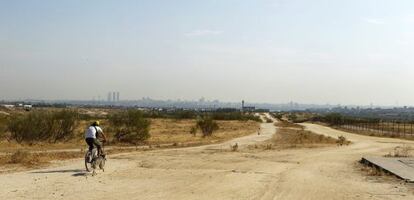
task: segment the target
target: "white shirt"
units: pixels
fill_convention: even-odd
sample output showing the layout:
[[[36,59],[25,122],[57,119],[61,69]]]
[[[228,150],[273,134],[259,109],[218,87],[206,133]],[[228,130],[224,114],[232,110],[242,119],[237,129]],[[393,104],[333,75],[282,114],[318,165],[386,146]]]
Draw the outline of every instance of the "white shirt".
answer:
[[[100,134],[101,133],[103,132],[101,128],[98,126],[91,126],[86,130],[85,137],[86,138],[94,138],[96,139],[97,130]]]

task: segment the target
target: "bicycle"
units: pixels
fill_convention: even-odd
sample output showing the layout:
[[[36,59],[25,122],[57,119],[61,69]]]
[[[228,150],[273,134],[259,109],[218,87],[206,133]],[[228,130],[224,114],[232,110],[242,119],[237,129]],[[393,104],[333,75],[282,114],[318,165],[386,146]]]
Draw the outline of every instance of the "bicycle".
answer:
[[[101,155],[98,156],[98,152],[97,148],[93,148],[92,151],[90,151],[88,150],[85,155],[85,165],[86,171],[91,172],[92,170],[92,175],[96,175],[96,168],[99,167],[103,172],[105,171],[104,167],[105,167],[106,160],[107,160],[105,156]],[[102,145],[102,150],[103,152],[104,145]]]

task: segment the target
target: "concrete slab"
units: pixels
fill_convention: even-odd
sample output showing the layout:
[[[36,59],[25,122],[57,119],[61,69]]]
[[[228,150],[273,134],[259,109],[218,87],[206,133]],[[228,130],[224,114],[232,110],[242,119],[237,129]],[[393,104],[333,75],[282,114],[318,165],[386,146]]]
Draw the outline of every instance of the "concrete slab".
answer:
[[[362,158],[362,162],[364,163],[373,165],[404,180],[408,182],[414,182],[414,158],[409,158],[387,157],[372,157],[368,156]]]

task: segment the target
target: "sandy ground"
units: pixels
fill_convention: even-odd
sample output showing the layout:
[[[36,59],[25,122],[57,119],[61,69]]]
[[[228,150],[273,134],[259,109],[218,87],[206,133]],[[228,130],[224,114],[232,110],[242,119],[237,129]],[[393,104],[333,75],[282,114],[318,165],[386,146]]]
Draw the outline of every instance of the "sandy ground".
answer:
[[[272,150],[250,150],[244,147],[250,144],[258,143],[272,137],[276,130],[272,123],[262,123],[261,128],[261,135],[257,133],[221,144],[181,149],[171,149],[123,154],[109,157],[106,170],[93,177],[84,172],[82,160],[67,161],[46,169],[0,175],[0,199],[158,199],[319,199],[414,199],[413,187],[393,178],[369,177],[361,171],[357,162],[363,155],[383,155],[402,142],[413,144],[412,142],[395,139],[370,137],[351,134],[312,124],[304,124],[310,131],[335,137],[342,134],[354,143],[352,145],[341,147],[335,146],[331,147],[306,149]],[[230,144],[239,143],[240,151],[236,152],[230,152]]]

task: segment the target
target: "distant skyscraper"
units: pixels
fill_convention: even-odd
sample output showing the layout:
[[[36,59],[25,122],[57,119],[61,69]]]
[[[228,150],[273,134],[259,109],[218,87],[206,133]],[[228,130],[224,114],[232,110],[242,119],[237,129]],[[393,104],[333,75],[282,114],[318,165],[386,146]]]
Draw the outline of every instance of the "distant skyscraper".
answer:
[[[107,101],[110,102],[111,102],[111,98],[112,100],[111,96],[112,98],[111,92],[109,92],[107,97]]]
[[[119,102],[120,100],[120,92],[117,92],[116,95],[116,101]]]
[[[115,101],[116,103],[116,92],[112,92],[112,95],[113,99],[112,97],[114,103]]]

